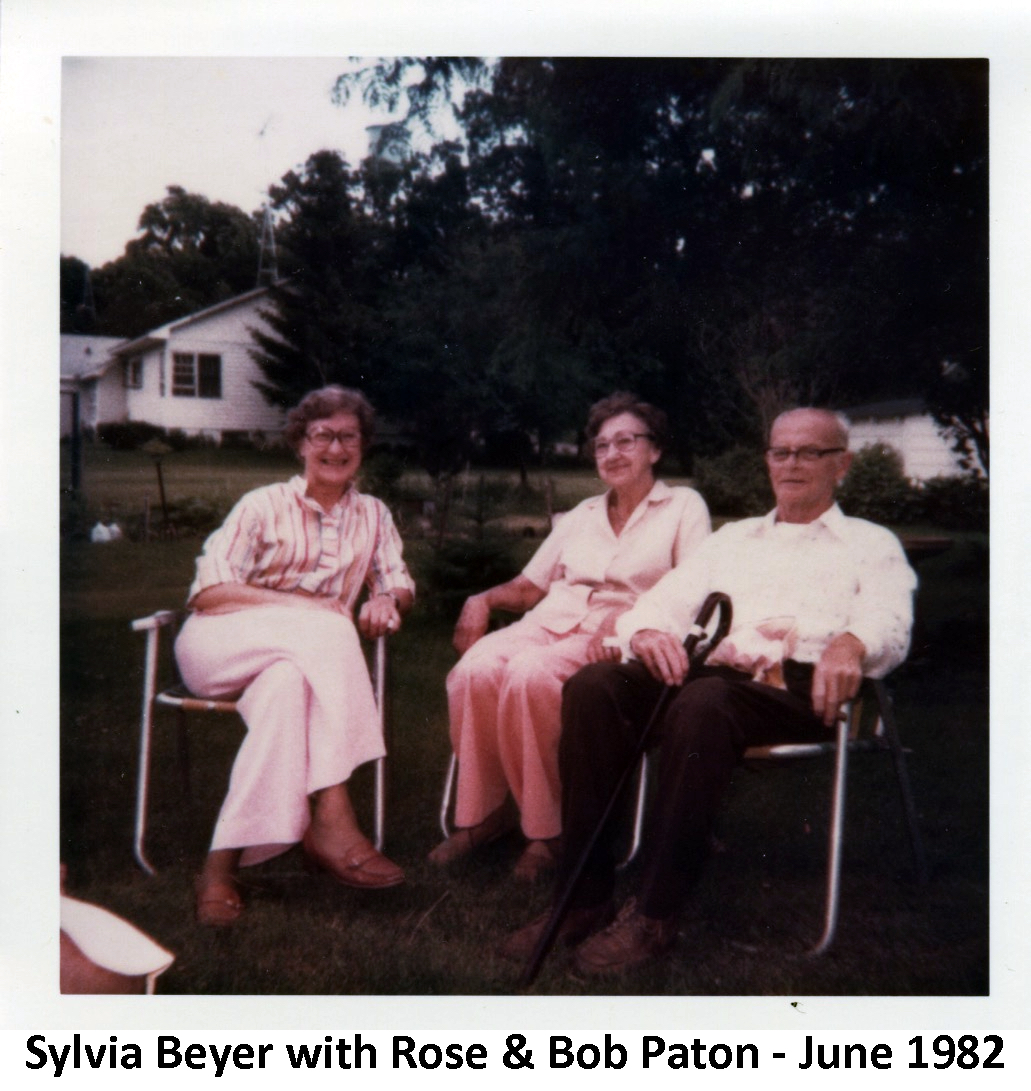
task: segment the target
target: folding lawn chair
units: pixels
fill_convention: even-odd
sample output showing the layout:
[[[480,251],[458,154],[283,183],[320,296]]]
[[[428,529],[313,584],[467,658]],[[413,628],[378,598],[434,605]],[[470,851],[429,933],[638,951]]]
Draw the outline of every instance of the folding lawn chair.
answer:
[[[180,770],[184,791],[189,790],[189,763],[186,743],[185,716],[186,712],[209,712],[232,713],[238,711],[235,700],[202,698],[191,693],[181,682],[176,671],[175,683],[168,688],[158,689],[158,675],[161,631],[167,628],[172,642],[182,614],[172,611],[158,611],[150,616],[132,621],[132,630],[146,633],[144,681],[140,728],[140,741],[134,831],[134,858],[149,876],[157,872],[145,854],[145,844],[150,772],[151,745],[155,709],[160,706],[178,709],[178,742]],[[385,838],[386,759],[382,757],[374,762],[374,843],[377,850],[382,852]],[[385,706],[386,638],[381,636],[374,643],[372,674],[373,687],[382,730],[386,733]]]
[[[848,759],[850,752],[871,751],[891,755],[898,782],[902,809],[919,881],[926,884],[928,872],[904,751],[901,744],[891,699],[883,680],[866,678],[857,698],[844,706],[832,741],[808,743],[789,743],[749,748],[744,755],[744,761],[782,761],[831,755],[835,758],[828,836],[826,892],[823,931],[810,953],[821,954],[832,945],[838,921]],[[643,836],[648,766],[646,755],[640,766],[630,849],[622,867],[630,862],[638,851]],[[872,706],[875,716],[864,716],[864,704]]]

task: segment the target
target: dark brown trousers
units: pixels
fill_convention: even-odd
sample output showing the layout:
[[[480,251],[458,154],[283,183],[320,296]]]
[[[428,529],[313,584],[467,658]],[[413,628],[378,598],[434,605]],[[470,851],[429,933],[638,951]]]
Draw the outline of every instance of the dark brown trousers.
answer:
[[[659,752],[657,789],[644,831],[638,909],[647,916],[662,919],[678,913],[697,879],[709,849],[714,819],[735,767],[747,747],[781,742],[826,741],[831,733],[812,713],[808,690],[812,670],[792,672],[790,692],[751,681],[748,676],[726,668],[702,668],[673,695],[660,721],[652,727],[648,747]],[[589,665],[570,678],[563,690],[560,772],[563,789],[563,850],[557,888],[562,889],[595,829],[664,687],[639,662]],[[586,865],[571,905],[581,908],[602,904],[612,896],[615,883],[615,848],[627,808],[618,805]]]

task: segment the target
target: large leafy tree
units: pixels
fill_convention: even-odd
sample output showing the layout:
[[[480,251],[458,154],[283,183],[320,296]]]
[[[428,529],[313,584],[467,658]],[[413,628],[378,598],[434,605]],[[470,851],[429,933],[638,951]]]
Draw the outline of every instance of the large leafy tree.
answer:
[[[60,333],[92,333],[96,325],[96,316],[92,298],[89,266],[79,258],[62,255],[60,259]]]
[[[484,364],[503,328],[492,302],[501,279],[493,267],[477,261],[478,248],[484,245],[481,217],[469,203],[464,177],[452,156],[434,169],[415,160],[404,166],[371,158],[355,171],[335,153],[319,152],[272,190],[273,203],[283,218],[280,233],[282,282],[272,288],[266,316],[273,330],[272,337],[256,331],[255,358],[265,376],[259,387],[272,402],[288,406],[313,387],[332,381],[363,388],[383,414],[402,424],[419,446],[424,465],[436,476],[447,475],[469,458],[474,438],[497,399],[491,397]]]
[[[128,338],[256,287],[260,233],[256,218],[229,204],[217,202],[174,185],[167,187],[165,198],[146,206],[139,219],[137,236],[128,242],[122,256],[91,272],[96,311],[96,332]]]
[[[961,443],[972,442],[987,469],[988,253],[987,208],[987,65],[979,61],[902,61],[768,61],[740,63],[724,82],[714,108],[722,126],[741,133],[742,161],[754,194],[774,193],[778,219],[790,230],[787,249],[794,267],[812,266],[812,298],[824,294],[834,305],[818,322],[813,347],[832,379],[837,400],[922,395],[943,424],[954,426]],[[763,175],[763,163],[777,168]]]
[[[377,390],[381,403],[425,435],[445,422],[458,435],[510,428],[542,437],[579,422],[586,401],[614,386],[630,386],[671,409],[681,428],[682,454],[760,436],[774,413],[795,401],[835,403],[917,394],[980,445],[987,442],[986,66],[979,62],[507,58],[491,64],[473,59],[395,58],[342,79],[336,91],[394,105],[407,96],[410,126],[427,127],[443,102],[455,106],[465,141],[404,159],[404,125],[383,130],[393,155],[336,178],[317,202],[314,193],[281,206],[297,239],[296,282],[281,332],[299,356],[270,380],[270,390],[287,391],[315,360],[337,359],[317,375],[346,375]]]
[[[380,334],[379,300],[383,297],[384,264],[381,234],[375,221],[362,212],[360,179],[336,152],[321,151],[310,156],[301,171],[291,171],[270,192],[271,203],[283,219],[279,232],[279,269],[283,280],[272,288],[266,317],[274,332],[273,337],[257,333],[255,358],[265,377],[259,387],[271,402],[285,406],[294,404],[307,391],[330,382],[367,387],[370,380],[371,348]]]

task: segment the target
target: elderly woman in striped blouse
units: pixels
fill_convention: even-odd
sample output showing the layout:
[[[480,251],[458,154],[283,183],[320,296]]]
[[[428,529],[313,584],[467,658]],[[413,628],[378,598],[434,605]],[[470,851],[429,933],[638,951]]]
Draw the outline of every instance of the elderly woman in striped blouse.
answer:
[[[403,883],[403,870],[376,850],[360,830],[346,784],[355,767],[384,755],[384,743],[358,632],[371,639],[397,630],[413,602],[414,584],[403,561],[401,541],[385,504],[355,488],[355,479],[372,436],[373,410],[361,393],[332,385],[309,394],[289,413],[285,438],[303,462],[303,475],[247,493],[205,544],[187,600],[191,613],[176,642],[176,657],[185,683],[199,696],[235,696],[248,731],[238,752],[206,862],[196,882],[196,915],[201,924],[229,925],[239,918],[244,908],[236,881],[237,866],[258,863],[300,842],[311,861],[348,886],[379,889]],[[354,621],[355,604],[363,587],[369,592]]]

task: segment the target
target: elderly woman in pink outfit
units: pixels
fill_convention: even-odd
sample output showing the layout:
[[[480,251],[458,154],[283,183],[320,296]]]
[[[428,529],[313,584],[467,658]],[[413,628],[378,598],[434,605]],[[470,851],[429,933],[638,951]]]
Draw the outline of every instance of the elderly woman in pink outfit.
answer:
[[[561,828],[557,754],[562,683],[585,664],[619,657],[605,642],[614,632],[615,619],[672,567],[682,562],[711,529],[706,504],[692,488],[667,486],[654,477],[666,438],[666,414],[623,391],[594,404],[585,430],[600,477],[609,491],[585,501],[564,516],[519,576],[467,599],[455,628],[454,645],[462,657],[447,678],[451,740],[458,759],[455,833],[432,851],[429,860],[445,865],[506,832],[513,824],[510,794],[518,808],[527,845],[516,866],[516,876],[531,881],[554,865]],[[526,614],[509,627],[487,635],[492,609]]]
[[[357,634],[372,638],[397,630],[413,602],[414,584],[403,561],[401,541],[386,506],[356,489],[355,479],[372,436],[373,409],[359,392],[332,386],[308,394],[289,414],[285,437],[304,463],[303,475],[247,493],[205,544],[189,594],[190,615],[176,642],[176,657],[185,683],[197,694],[213,698],[235,694],[248,731],[237,755],[206,863],[196,882],[196,915],[201,924],[228,925],[244,911],[235,877],[237,866],[260,862],[300,842],[311,861],[347,886],[385,888],[403,882],[402,869],[375,850],[359,827],[346,786],[355,767],[384,755],[384,745],[371,684]],[[369,593],[354,620],[355,603],[364,589]]]

